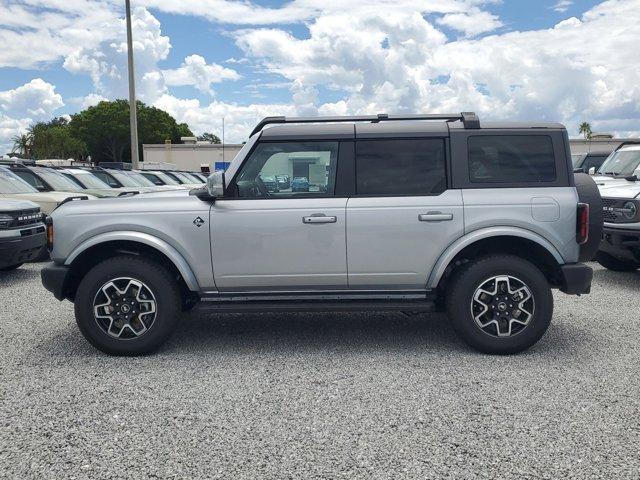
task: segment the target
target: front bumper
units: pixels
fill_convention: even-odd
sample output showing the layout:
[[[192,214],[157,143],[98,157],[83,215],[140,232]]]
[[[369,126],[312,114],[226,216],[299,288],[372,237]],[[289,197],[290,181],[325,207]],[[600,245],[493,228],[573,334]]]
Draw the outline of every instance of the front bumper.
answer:
[[[70,268],[68,266],[58,265],[53,262],[48,262],[41,270],[41,278],[43,286],[54,295],[55,299],[62,300],[66,299],[66,286],[69,275]]]
[[[637,223],[635,224],[630,224],[631,228],[612,227],[606,226],[603,229],[602,240],[598,250],[611,254],[615,257],[629,261],[640,261],[640,230]]]
[[[3,268],[31,261],[38,257],[46,246],[46,233],[43,227],[38,226],[31,229],[22,229],[16,236],[6,237],[0,237],[0,268]],[[21,233],[26,231],[26,234]]]
[[[593,274],[592,268],[580,263],[575,263],[573,264],[566,264],[561,266],[562,278],[562,283],[560,290],[565,293],[573,295],[587,294],[590,293]]]

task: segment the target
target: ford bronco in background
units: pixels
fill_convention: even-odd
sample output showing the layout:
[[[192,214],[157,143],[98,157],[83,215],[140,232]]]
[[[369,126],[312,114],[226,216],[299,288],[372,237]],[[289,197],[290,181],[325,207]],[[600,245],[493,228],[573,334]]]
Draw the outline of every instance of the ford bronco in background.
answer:
[[[603,203],[604,226],[603,237],[599,250],[595,258],[602,266],[615,271],[634,271],[640,269],[640,142],[622,144],[607,160],[601,169],[610,176],[605,179],[597,178]]]
[[[46,240],[45,226],[43,222],[43,216],[38,205],[30,201],[4,199],[0,197],[0,272],[9,271],[18,268],[24,263],[29,262],[37,258],[45,248]]]
[[[549,325],[553,314],[553,287],[569,294],[589,294],[593,270],[579,262],[592,259],[600,241],[602,225],[601,200],[594,182],[585,174],[573,174],[567,133],[563,125],[547,123],[481,123],[475,114],[288,118],[271,116],[260,122],[226,171],[211,175],[207,187],[173,195],[156,194],[68,203],[53,211],[48,224],[52,263],[42,270],[42,284],[58,298],[74,301],[77,325],[88,341],[106,353],[124,355],[148,352],[160,346],[180,322],[180,312],[194,306],[208,312],[397,310],[404,311],[446,310],[456,331],[470,345],[482,352],[504,354],[519,352],[539,341]],[[294,179],[287,188],[268,189],[262,179],[284,177]],[[295,187],[295,178],[307,179],[305,189]]]

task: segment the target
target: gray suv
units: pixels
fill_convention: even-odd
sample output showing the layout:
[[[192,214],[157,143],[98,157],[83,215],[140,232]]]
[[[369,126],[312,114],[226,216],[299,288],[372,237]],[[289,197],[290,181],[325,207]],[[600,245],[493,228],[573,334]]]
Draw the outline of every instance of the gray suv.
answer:
[[[469,344],[482,352],[504,354],[522,351],[537,342],[548,328],[553,312],[552,287],[571,295],[589,293],[593,270],[579,262],[591,259],[597,250],[602,228],[601,205],[597,188],[587,175],[573,175],[567,133],[563,125],[543,123],[482,123],[471,113],[440,115],[285,118],[269,117],[260,122],[226,171],[213,173],[205,188],[182,192],[69,203],[53,212],[49,221],[52,263],[42,270],[43,285],[58,298],[74,301],[77,324],[88,341],[107,353],[124,355],[148,352],[163,344],[179,321],[181,311],[194,307],[210,312],[399,310],[412,312],[446,310],[456,331]],[[308,189],[266,188],[264,177],[307,178]]]

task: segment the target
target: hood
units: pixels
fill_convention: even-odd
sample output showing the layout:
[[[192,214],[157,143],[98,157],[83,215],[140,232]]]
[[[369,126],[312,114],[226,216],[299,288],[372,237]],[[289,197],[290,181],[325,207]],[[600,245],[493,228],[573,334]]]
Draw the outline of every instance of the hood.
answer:
[[[633,199],[640,197],[640,181],[632,182],[624,180],[625,183],[599,187],[600,193],[603,198]]]
[[[38,192],[14,194],[6,194],[4,195],[10,198],[24,200],[29,200],[39,205],[41,209],[42,213],[50,214],[61,202],[70,197],[81,196],[88,197],[89,200],[93,200],[97,198],[91,195],[80,193],[75,193],[57,192],[53,191],[51,192]]]
[[[624,185],[630,183],[623,177],[615,177],[599,175],[596,175],[591,177],[598,187],[606,186],[619,185]]]
[[[39,207],[36,203],[26,200],[5,199],[0,197],[0,211],[6,212],[7,211],[12,211],[27,210],[34,209]]]

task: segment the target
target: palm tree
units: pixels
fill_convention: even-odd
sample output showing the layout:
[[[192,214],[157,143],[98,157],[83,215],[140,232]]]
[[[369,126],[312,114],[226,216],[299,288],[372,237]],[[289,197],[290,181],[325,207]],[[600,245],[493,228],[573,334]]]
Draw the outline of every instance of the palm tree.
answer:
[[[590,123],[586,122],[582,122],[579,126],[579,133],[584,135],[585,140],[586,139],[591,139],[592,133]]]
[[[31,135],[27,134],[22,134],[12,137],[13,146],[11,154],[19,154],[23,158],[29,158],[32,141]]]

